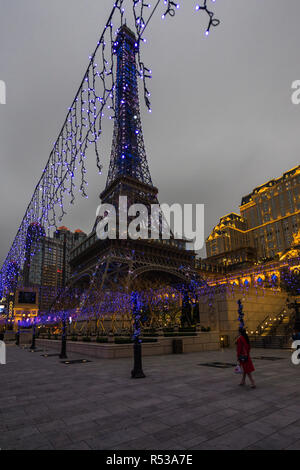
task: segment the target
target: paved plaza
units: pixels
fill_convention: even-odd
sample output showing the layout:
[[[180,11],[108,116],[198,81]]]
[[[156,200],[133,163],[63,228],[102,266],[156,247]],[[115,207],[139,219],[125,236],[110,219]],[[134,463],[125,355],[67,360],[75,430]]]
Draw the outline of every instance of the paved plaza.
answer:
[[[144,359],[145,379],[130,379],[131,359],[101,360],[90,358],[91,362],[63,365],[57,356],[42,357],[43,351],[33,353],[13,346],[7,346],[7,364],[0,366],[0,449],[100,449],[115,450],[162,449],[173,450],[196,449],[300,449],[300,366],[293,366],[290,360],[291,352],[287,350],[253,350],[253,357],[267,357],[283,358],[277,360],[255,359],[257,390],[238,386],[240,376],[235,375],[232,367],[226,368],[207,367],[199,364],[217,362],[235,363],[235,350],[191,354],[148,357]]]

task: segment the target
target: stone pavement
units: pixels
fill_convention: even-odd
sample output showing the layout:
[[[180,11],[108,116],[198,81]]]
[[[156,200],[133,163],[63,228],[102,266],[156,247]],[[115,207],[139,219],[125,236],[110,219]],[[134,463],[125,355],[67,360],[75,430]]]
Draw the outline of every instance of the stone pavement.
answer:
[[[200,363],[216,361],[235,362],[235,354],[233,350],[192,354],[146,357],[144,363],[145,379],[130,379],[131,359],[105,360],[92,359],[89,363],[67,365],[60,363],[58,357],[41,357],[42,352],[31,353],[13,346],[7,346],[7,365],[0,366],[0,449],[100,449],[129,450],[148,449],[152,450],[217,449],[300,449],[300,366],[293,366],[290,360],[291,352],[286,350],[252,350],[252,356],[274,356],[284,358],[277,361],[255,360],[257,389],[238,386],[240,376],[235,375],[232,368],[224,369],[200,366]]]

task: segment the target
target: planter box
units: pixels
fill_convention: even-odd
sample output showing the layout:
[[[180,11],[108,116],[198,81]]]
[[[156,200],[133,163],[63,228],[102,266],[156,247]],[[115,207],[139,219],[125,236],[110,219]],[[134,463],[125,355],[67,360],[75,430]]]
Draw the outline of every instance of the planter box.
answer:
[[[97,343],[85,343],[80,341],[74,342],[67,342],[67,352],[83,355],[90,357],[111,359],[120,358],[132,357],[133,353],[133,344]],[[220,350],[219,332],[200,333],[192,336],[182,336],[178,335],[175,339],[181,339],[183,346],[183,353]],[[143,356],[163,355],[173,353],[173,345],[174,337],[158,337],[156,342],[142,343],[142,352]],[[36,342],[39,347],[53,349],[59,352],[61,345],[60,341],[38,339]]]

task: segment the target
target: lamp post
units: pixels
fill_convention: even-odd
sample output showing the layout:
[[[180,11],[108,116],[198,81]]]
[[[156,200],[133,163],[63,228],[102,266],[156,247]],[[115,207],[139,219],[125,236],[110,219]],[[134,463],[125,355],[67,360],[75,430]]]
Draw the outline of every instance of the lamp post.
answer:
[[[200,317],[199,304],[198,297],[199,296],[195,295],[195,299],[193,303],[193,324],[199,324],[200,322]]]
[[[134,345],[133,344],[134,350],[134,366],[130,376],[133,378],[145,378],[145,375],[142,369],[142,349],[140,336],[141,330],[140,325],[141,313],[140,311],[137,291],[132,294],[133,311],[134,323],[133,327],[134,329],[133,337]]]
[[[8,329],[9,321],[9,309],[7,308],[6,316],[5,321],[5,331],[9,330]]]
[[[16,335],[16,345],[19,346],[20,344],[20,320],[18,320],[18,327]]]
[[[182,304],[181,321],[181,326],[183,329],[186,325],[187,324],[189,328],[191,325],[191,307],[189,295],[189,292],[187,288],[185,288],[183,294]]]
[[[60,359],[67,359],[66,347],[67,345],[67,338],[66,318],[66,314],[64,311],[62,319],[62,336],[61,347],[61,351],[60,356],[59,354]]]

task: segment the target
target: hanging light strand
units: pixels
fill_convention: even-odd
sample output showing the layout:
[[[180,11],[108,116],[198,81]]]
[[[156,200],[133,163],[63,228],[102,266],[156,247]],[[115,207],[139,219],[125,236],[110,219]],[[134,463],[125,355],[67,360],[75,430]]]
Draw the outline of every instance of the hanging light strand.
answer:
[[[104,116],[114,120],[115,114],[115,37],[123,23],[125,11],[124,5],[126,0],[116,0],[104,29],[93,53],[89,58],[89,63],[82,81],[67,114],[66,118],[57,139],[53,145],[49,158],[31,199],[8,254],[1,269],[2,286],[5,291],[9,290],[22,270],[26,254],[26,242],[30,225],[37,224],[44,228],[49,235],[66,214],[66,200],[74,204],[78,191],[84,199],[88,197],[87,184],[86,155],[88,147],[92,145],[95,152],[98,171],[102,172],[102,161],[98,147],[98,142],[102,135],[102,125]],[[132,7],[137,39],[136,45],[138,62],[138,72],[142,80],[145,105],[151,112],[150,95],[148,87],[148,81],[151,77],[151,69],[144,64],[141,54],[141,44],[146,42],[144,32],[163,0],[158,0],[153,7],[144,0],[127,0]],[[173,16],[180,5],[171,0],[164,0],[164,4],[162,17]],[[210,27],[219,25],[219,20],[214,19],[214,14],[209,11],[205,0],[203,5],[198,9],[205,10],[209,17],[208,32]]]
[[[122,25],[124,12],[123,4],[125,0],[116,0],[105,27],[93,53],[89,58],[88,67],[73,101],[68,110],[66,118],[39,181],[36,186],[32,197],[11,247],[1,269],[3,287],[6,291],[14,283],[13,279],[22,269],[25,259],[25,251],[28,229],[31,224],[36,223],[46,228],[48,234],[54,229],[67,213],[65,205],[66,198],[74,205],[78,190],[82,197],[87,197],[86,154],[89,144],[94,146],[98,170],[101,172],[102,166],[97,144],[102,132],[102,121],[105,116],[111,117],[111,112],[114,112],[113,96],[115,87],[113,70],[114,66],[114,56],[112,52],[113,38],[113,17],[116,24]]]
[[[149,112],[151,112],[150,94],[147,83],[152,77],[152,73],[150,68],[145,66],[141,56],[141,49],[143,44],[147,42],[144,36],[145,31],[153,16],[160,5],[163,4],[163,12],[161,16],[163,20],[168,17],[174,17],[176,14],[176,10],[180,9],[180,4],[171,0],[157,0],[153,8],[149,3],[144,0],[133,0],[133,11],[137,40],[136,44],[138,63],[138,69],[139,75],[143,82],[143,92],[145,104]],[[204,34],[208,35],[212,26],[217,27],[221,22],[216,18],[214,13],[208,7],[207,0],[203,0],[203,5],[196,5],[196,11],[206,12],[209,18],[209,21]],[[215,0],[210,1],[215,2]]]
[[[196,7],[196,11],[204,12],[208,15],[209,19],[209,22],[205,33],[208,37],[211,27],[216,27],[220,24],[220,20],[216,18],[215,17],[215,13],[210,10],[209,9],[207,4],[208,0],[203,0],[203,4],[201,5],[197,4]],[[215,2],[215,0],[210,0],[213,2]]]

